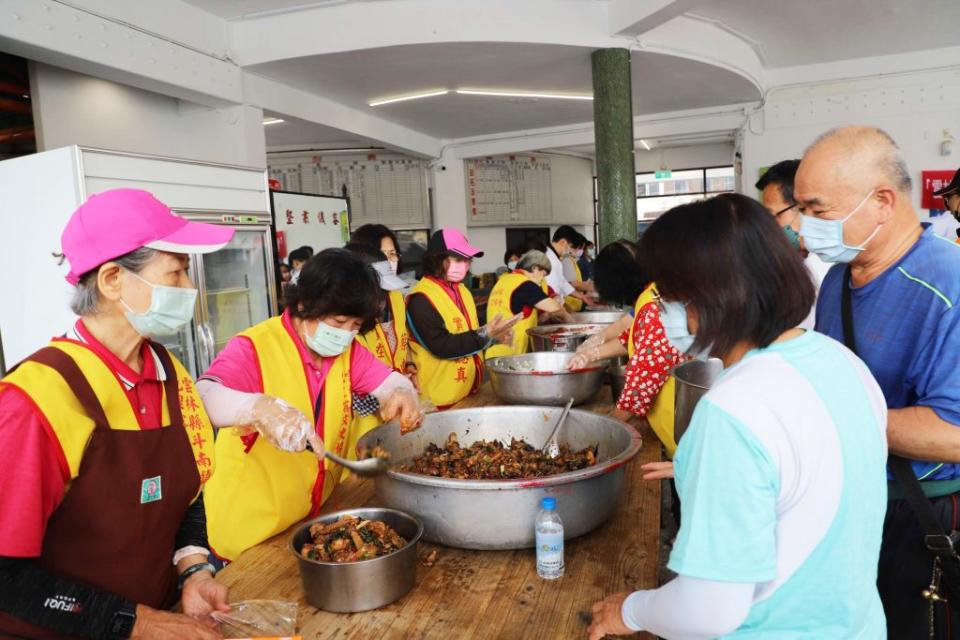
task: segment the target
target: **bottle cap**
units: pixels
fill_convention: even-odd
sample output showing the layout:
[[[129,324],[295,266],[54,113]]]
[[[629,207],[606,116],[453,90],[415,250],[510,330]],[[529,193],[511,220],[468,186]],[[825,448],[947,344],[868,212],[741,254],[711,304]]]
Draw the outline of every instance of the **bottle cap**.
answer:
[[[541,501],[541,508],[548,510],[554,510],[556,507],[556,498],[552,497],[544,497]]]

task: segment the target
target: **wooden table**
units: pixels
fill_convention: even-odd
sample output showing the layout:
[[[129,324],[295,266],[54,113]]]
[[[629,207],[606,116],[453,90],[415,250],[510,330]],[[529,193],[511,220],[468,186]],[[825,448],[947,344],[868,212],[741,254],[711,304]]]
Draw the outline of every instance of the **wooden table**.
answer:
[[[567,542],[565,552],[566,576],[556,581],[540,580],[536,574],[534,550],[474,551],[441,547],[422,542],[418,551],[422,561],[434,548],[439,552],[432,568],[418,563],[415,588],[400,601],[378,610],[353,614],[332,614],[305,604],[296,560],[288,548],[291,530],[250,549],[218,576],[231,590],[231,601],[259,598],[297,601],[300,605],[299,631],[305,639],[326,638],[388,639],[433,638],[445,640],[535,638],[551,639],[584,638],[593,602],[618,591],[656,587],[658,570],[661,483],[642,481],[639,465],[661,459],[660,444],[644,422],[638,425],[644,437],[642,449],[634,462],[627,466],[623,501],[614,517],[592,533]],[[372,480],[351,479],[336,489],[322,512],[377,504]],[[487,385],[477,394],[459,404],[458,408],[501,405]],[[592,403],[579,407],[607,415],[612,409],[609,389],[604,387]]]

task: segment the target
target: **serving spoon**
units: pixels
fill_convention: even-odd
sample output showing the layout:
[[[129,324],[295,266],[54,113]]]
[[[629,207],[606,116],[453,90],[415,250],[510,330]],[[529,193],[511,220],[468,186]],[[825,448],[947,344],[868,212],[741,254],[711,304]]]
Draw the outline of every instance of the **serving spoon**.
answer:
[[[562,413],[546,442],[540,450],[545,453],[551,458],[556,458],[560,452],[558,443],[556,441],[556,436],[560,428],[564,424],[575,399],[571,397],[568,401]]]

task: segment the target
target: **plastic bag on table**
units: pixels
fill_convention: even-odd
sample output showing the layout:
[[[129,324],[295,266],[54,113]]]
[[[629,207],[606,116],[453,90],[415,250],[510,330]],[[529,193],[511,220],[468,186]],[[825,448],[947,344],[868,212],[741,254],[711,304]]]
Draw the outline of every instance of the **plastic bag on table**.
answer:
[[[298,609],[297,603],[277,600],[247,600],[230,604],[231,610],[227,613],[216,611],[210,615],[221,625],[220,631],[225,638],[261,638],[270,637],[274,638],[293,637],[296,632]]]

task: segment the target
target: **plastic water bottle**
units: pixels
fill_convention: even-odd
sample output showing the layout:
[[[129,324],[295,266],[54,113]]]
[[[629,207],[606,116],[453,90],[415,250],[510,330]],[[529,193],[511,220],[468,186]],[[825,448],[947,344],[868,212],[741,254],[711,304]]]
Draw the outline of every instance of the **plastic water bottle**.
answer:
[[[564,543],[563,524],[556,510],[556,497],[546,497],[541,500],[541,509],[538,514],[535,523],[536,554],[537,562],[537,573],[541,578],[549,580],[560,578],[564,575]]]

